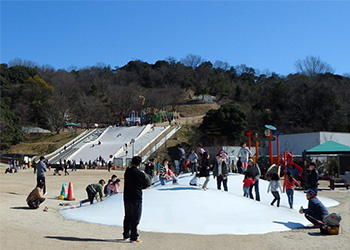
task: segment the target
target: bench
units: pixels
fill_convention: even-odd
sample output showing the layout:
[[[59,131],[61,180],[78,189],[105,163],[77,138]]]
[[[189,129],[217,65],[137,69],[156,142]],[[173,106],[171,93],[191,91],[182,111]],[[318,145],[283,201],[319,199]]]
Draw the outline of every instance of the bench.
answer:
[[[346,187],[346,189],[349,189],[350,185],[350,183],[346,183],[348,182],[344,179],[340,178],[331,178],[330,180],[330,184],[329,186],[331,190],[333,190],[338,187]]]

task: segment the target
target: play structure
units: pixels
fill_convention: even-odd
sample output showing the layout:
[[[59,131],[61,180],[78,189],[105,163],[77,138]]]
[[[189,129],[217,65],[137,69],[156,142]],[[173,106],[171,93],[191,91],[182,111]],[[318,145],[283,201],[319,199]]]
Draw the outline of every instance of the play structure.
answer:
[[[264,135],[268,143],[268,156],[259,156],[259,150],[258,134],[251,131],[246,132],[245,134],[248,138],[248,148],[250,149],[252,145],[252,139],[255,139],[255,149],[256,153],[254,159],[258,163],[260,167],[262,172],[262,176],[268,179],[272,173],[278,173],[281,177],[288,171],[292,173],[296,177],[303,182],[304,178],[303,168],[297,164],[293,160],[293,154],[289,152],[283,152],[283,154],[280,154],[279,143],[279,136],[283,134],[276,132],[277,128],[271,125],[265,125]],[[276,155],[273,155],[272,141],[276,140]]]

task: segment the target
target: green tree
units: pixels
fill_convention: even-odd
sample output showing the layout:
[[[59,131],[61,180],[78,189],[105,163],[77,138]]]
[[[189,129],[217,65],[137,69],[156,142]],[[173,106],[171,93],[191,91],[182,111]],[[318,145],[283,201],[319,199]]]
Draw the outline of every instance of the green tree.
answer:
[[[232,144],[236,142],[240,139],[243,134],[247,124],[246,119],[246,114],[237,106],[233,104],[224,104],[217,110],[212,110],[208,111],[203,120],[202,124],[200,125],[200,129],[204,134],[212,139],[212,142],[222,143],[224,142]]]

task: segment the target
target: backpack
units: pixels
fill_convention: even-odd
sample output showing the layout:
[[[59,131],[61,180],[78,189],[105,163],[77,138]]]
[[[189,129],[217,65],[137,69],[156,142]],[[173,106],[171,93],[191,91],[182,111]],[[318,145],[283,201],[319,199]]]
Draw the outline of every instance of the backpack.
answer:
[[[323,222],[328,226],[339,226],[341,219],[341,218],[340,214],[336,213],[332,213],[328,215],[323,218]]]
[[[321,233],[327,235],[338,235],[339,233],[339,226],[341,219],[341,218],[340,214],[336,213],[332,213],[323,218],[324,225],[320,228]]]

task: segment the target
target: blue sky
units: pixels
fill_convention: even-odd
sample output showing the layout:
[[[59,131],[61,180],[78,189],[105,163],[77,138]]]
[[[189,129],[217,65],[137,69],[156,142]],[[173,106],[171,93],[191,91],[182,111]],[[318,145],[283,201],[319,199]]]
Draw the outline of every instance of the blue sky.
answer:
[[[178,61],[190,54],[197,55],[213,63],[217,60],[226,62],[232,66],[243,64],[261,71],[267,70],[283,75],[296,72],[295,61],[310,56],[314,56],[331,65],[337,74],[350,73],[350,1],[5,1],[1,0],[1,63],[7,63],[16,58],[32,61],[40,65],[50,65],[57,69],[67,69],[73,66],[80,68],[97,65],[99,63],[120,67],[132,60],[139,60],[151,63],[173,57]]]

